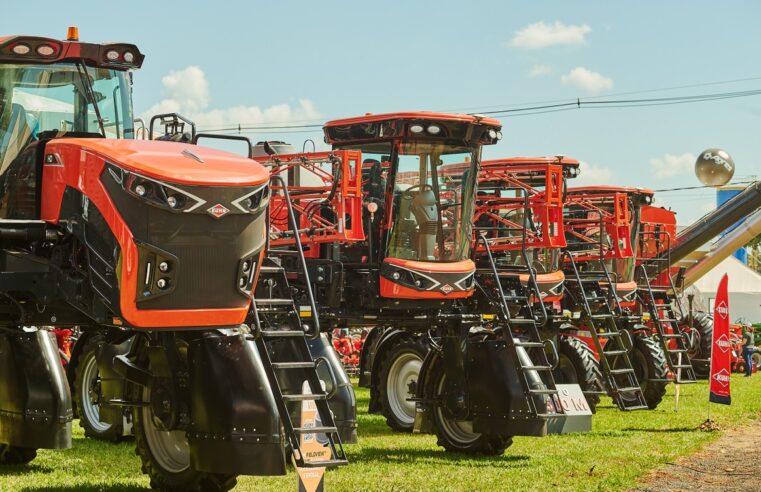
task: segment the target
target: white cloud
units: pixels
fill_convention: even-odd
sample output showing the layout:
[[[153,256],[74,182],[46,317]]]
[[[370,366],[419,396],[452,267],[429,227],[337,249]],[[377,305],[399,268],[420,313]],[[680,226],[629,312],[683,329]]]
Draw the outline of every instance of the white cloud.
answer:
[[[666,153],[663,157],[655,158],[649,160],[650,166],[656,178],[668,178],[688,174],[693,171],[696,159],[696,156],[690,153],[686,153],[679,155],[675,155]]]
[[[191,119],[201,128],[213,128],[241,124],[247,125],[273,122],[284,123],[295,121],[319,119],[320,115],[313,102],[307,99],[300,99],[297,105],[280,104],[265,108],[241,105],[220,109],[209,109],[210,97],[209,84],[202,69],[197,66],[190,66],[182,70],[172,71],[161,80],[167,97],[154,105],[143,113],[145,121],[155,114],[176,112]]]
[[[570,186],[580,186],[593,185],[610,184],[614,173],[612,169],[608,167],[591,164],[585,161],[579,161],[579,176],[571,182]]]
[[[531,67],[528,72],[527,76],[532,78],[544,76],[551,74],[553,70],[552,66],[548,65],[537,64]]]
[[[583,67],[576,67],[567,74],[561,76],[561,84],[574,87],[592,94],[595,94],[612,89],[613,85],[613,80],[598,73]]]
[[[548,25],[544,21],[531,24],[515,32],[512,39],[507,45],[513,47],[531,49],[539,49],[557,45],[581,45],[585,44],[585,35],[591,31],[591,27],[585,24],[581,25],[566,25],[558,21]]]

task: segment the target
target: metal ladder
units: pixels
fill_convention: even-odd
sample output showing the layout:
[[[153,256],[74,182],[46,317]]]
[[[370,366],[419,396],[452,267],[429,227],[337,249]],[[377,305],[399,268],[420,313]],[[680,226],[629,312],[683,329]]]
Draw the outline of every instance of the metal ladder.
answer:
[[[259,280],[253,301],[254,336],[276,403],[295,464],[299,467],[327,467],[344,465],[348,463],[333,416],[328,404],[328,398],[317,372],[317,363],[311,355],[306,336],[316,337],[320,335],[320,326],[302,247],[298,233],[296,236],[295,252],[305,279],[305,291],[312,310],[311,331],[303,323],[292,295],[285,269],[280,265],[278,258],[266,257],[260,269]],[[332,459],[317,461],[306,460],[301,448],[301,436],[305,434],[325,434]],[[314,401],[321,424],[315,427],[294,426],[288,403]],[[281,380],[278,374],[284,371],[300,371],[301,378],[309,384],[309,393],[283,393]],[[273,176],[270,183],[279,182],[292,228],[296,229],[296,222],[289,194],[284,182],[279,176]],[[273,360],[278,351],[273,349],[273,344],[285,343],[290,345],[290,350],[284,351],[291,355],[290,360]]]
[[[531,297],[536,296],[540,300],[539,289],[533,269],[528,266],[522,273],[527,273],[529,277],[529,286],[524,293],[512,291],[507,295],[503,289],[495,262],[485,235],[479,235],[477,241],[483,243],[489,263],[489,268],[483,269],[480,273],[493,276],[495,285],[494,289],[496,296],[490,295],[484,287],[477,283],[479,289],[499,308],[497,317],[506,346],[512,355],[517,370],[521,377],[523,391],[532,413],[539,417],[551,417],[564,412],[557,396],[558,392],[552,373],[559,359],[556,347],[552,342],[541,338],[531,304]],[[510,317],[510,304],[521,306],[520,310],[528,314],[523,317]],[[547,314],[541,301],[540,325],[547,323]],[[554,363],[549,362],[545,349],[549,346],[554,356]],[[522,250],[525,264],[530,265],[525,249],[525,240]],[[554,413],[548,413],[551,404]]]
[[[684,318],[680,302],[676,300],[681,316],[678,317],[673,308],[672,299],[668,291],[676,292],[671,276],[666,273],[670,284],[665,288],[653,288],[648,272],[647,266],[644,262],[639,268],[638,293],[640,300],[650,314],[652,323],[655,327],[669,367],[674,377],[674,382],[680,384],[697,382],[697,378],[688,356],[688,341],[686,335],[679,327],[679,321]],[[667,325],[672,329],[668,331]]]
[[[564,250],[560,260],[567,268],[565,289],[581,308],[582,319],[588,327],[598,355],[601,368],[609,394],[620,409],[626,411],[648,409],[647,403],[628,354],[633,349],[633,342],[629,332],[619,327],[617,316],[611,304],[617,303],[617,294],[613,283],[603,260],[597,260],[602,268],[598,271],[585,271],[583,278],[570,251]],[[601,281],[608,284],[607,290],[602,288]],[[592,310],[592,303],[597,308]]]

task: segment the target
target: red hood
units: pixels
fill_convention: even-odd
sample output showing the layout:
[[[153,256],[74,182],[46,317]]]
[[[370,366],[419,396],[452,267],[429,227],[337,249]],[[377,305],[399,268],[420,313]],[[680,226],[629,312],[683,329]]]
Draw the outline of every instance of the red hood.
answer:
[[[74,145],[90,152],[101,155],[106,161],[114,163],[127,170],[157,179],[180,184],[214,186],[248,186],[261,184],[269,180],[269,173],[264,167],[252,160],[226,152],[189,144],[160,141],[132,140],[62,138],[52,141],[57,145]]]

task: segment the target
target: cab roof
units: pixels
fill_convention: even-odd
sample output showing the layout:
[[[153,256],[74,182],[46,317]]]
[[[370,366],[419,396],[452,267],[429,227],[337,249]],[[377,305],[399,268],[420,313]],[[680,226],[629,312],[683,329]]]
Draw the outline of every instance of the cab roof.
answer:
[[[76,61],[84,59],[88,63],[99,67],[120,70],[136,69],[141,67],[145,57],[134,44],[126,43],[106,43],[100,44],[56,39],[36,36],[11,35],[9,36],[0,36],[0,63],[50,64],[65,61]],[[26,54],[13,50],[20,46],[28,47]],[[37,50],[44,46],[53,50],[45,50],[50,54],[40,54]],[[131,62],[124,57],[128,52],[132,55]]]
[[[325,123],[324,128],[365,123],[372,123],[393,120],[422,120],[445,121],[460,122],[476,124],[481,124],[501,128],[502,124],[499,120],[482,116],[465,114],[444,113],[424,111],[416,112],[404,112],[373,114],[369,113],[362,116],[332,120]]]
[[[544,164],[572,165],[577,166],[579,165],[579,161],[573,158],[564,156],[561,161],[557,156],[540,156],[536,157],[510,157],[487,160],[481,162],[482,167],[490,166],[511,165]]]
[[[600,185],[598,186],[589,186],[568,188],[567,193],[570,194],[599,194],[622,193],[644,195],[654,195],[655,191],[645,188],[607,185]]]

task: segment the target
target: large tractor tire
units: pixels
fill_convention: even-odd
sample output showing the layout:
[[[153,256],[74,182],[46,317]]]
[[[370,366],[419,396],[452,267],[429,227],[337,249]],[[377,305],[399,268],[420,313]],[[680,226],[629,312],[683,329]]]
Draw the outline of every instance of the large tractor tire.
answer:
[[[151,488],[169,492],[224,492],[233,488],[237,481],[235,476],[195,471],[190,465],[190,449],[185,431],[164,431],[156,427],[150,406],[143,406],[133,408],[134,433],[136,446],[135,453],[142,461],[142,472],[149,476]],[[138,396],[144,402],[151,401],[151,387],[144,387],[138,391]],[[181,354],[186,357],[188,351],[181,349]]]
[[[556,384],[578,384],[583,392],[593,414],[596,410],[596,406],[600,401],[600,392],[603,388],[603,379],[599,364],[592,349],[583,341],[573,336],[561,335],[558,339],[558,350],[559,362],[557,368],[552,372]]]
[[[24,465],[34,460],[37,454],[37,450],[32,448],[27,448],[9,445],[7,444],[0,444],[0,465]]]
[[[392,429],[403,432],[412,432],[415,419],[416,405],[414,401],[407,401],[416,394],[418,378],[423,361],[429,349],[426,340],[422,337],[413,336],[399,338],[386,350],[380,365],[381,370],[378,381],[382,415],[386,416],[386,422]]]
[[[753,366],[754,365],[757,371],[761,371],[761,353],[757,352],[752,355]]]
[[[84,430],[86,437],[109,441],[116,442],[123,436],[123,424],[114,425],[100,421],[100,379],[96,357],[98,349],[104,342],[100,335],[94,335],[86,340],[77,359],[75,370],[73,393],[73,398],[80,425]]]
[[[634,345],[633,350],[628,354],[649,409],[655,409],[661,402],[666,392],[668,371],[666,357],[660,343],[654,338],[648,335],[634,334],[633,339]]]
[[[696,376],[701,379],[708,379],[710,371],[710,363],[711,349],[713,330],[713,320],[712,316],[704,312],[696,312],[693,316],[693,321],[694,337],[687,354],[688,357],[691,361]],[[692,359],[699,359],[702,361],[696,361]]]
[[[494,435],[473,432],[472,421],[458,420],[451,416],[449,412],[442,403],[442,397],[445,387],[444,364],[439,364],[432,381],[435,386],[435,402],[433,408],[433,413],[438,445],[442,446],[446,451],[470,454],[480,454],[494,456],[502,455],[507,448],[512,444],[512,436]]]

